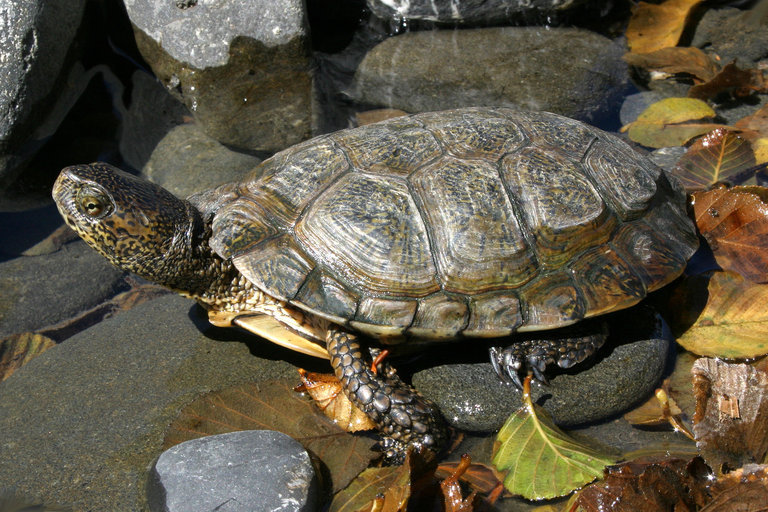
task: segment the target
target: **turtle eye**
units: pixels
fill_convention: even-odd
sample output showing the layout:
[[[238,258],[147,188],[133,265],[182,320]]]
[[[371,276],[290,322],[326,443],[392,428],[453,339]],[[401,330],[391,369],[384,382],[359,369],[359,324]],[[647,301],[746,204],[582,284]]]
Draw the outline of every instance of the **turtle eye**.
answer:
[[[81,211],[90,218],[100,218],[108,214],[112,211],[111,203],[108,198],[98,191],[92,190],[83,190],[78,198],[78,204]]]

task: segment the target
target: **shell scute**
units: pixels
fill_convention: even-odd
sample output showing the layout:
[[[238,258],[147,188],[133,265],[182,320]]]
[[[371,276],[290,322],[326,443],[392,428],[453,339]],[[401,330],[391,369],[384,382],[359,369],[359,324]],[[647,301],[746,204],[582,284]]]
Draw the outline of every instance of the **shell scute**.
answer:
[[[348,319],[353,318],[357,309],[359,296],[326,272],[315,271],[307,278],[293,301],[310,311],[320,312],[339,323],[346,323]]]
[[[520,301],[513,291],[501,291],[471,296],[469,300],[470,315],[468,324],[463,334],[467,336],[488,337],[498,337],[510,335],[522,325],[523,321],[521,305]]]
[[[453,338],[467,326],[469,311],[466,301],[459,296],[440,292],[419,300],[418,306],[414,320],[407,332],[417,337],[437,339],[444,338]]]
[[[271,239],[257,246],[254,250],[233,258],[234,264],[247,279],[263,290],[269,290],[274,297],[280,300],[292,300],[299,290],[307,277],[314,267],[314,263],[295,243],[288,234],[283,236]]]
[[[569,265],[579,285],[586,302],[587,316],[593,316],[628,307],[640,301],[647,293],[643,281],[621,257],[607,244],[588,251],[577,258]]]
[[[314,251],[317,259],[365,289],[378,293],[392,295],[421,296],[437,291],[439,287],[425,226],[405,182],[353,172],[344,176],[318,197],[295,227],[296,236],[308,250]]]
[[[453,157],[446,157],[416,172],[410,179],[427,223],[432,229],[432,250],[436,260],[443,289],[449,291],[470,294],[506,287],[513,288],[531,279],[537,271],[535,256],[528,245],[495,165],[481,160],[464,160]]]
[[[380,336],[400,336],[412,322],[417,308],[417,300],[400,300],[375,297],[364,297],[360,302],[355,318],[350,322],[352,326],[368,332],[373,331]]]

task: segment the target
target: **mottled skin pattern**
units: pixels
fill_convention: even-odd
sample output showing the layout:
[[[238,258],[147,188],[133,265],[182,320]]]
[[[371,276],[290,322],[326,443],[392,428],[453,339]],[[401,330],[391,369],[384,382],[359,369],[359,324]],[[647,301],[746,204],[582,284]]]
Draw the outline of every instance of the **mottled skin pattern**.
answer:
[[[678,276],[698,243],[694,227],[685,212],[685,194],[674,179],[612,135],[555,114],[480,107],[413,115],[321,136],[287,149],[262,162],[250,178],[180,200],[162,189],[100,163],[64,169],[53,193],[68,224],[114,264],[197,299],[209,310],[209,319],[217,325],[238,325],[288,348],[323,357],[327,354],[316,342],[324,342],[333,367],[350,399],[374,419],[382,432],[387,455],[396,460],[409,445],[437,450],[448,437],[437,409],[388,370],[371,371],[367,349],[374,343],[415,347],[422,341],[489,339],[491,344],[507,344],[490,352],[497,374],[519,385],[519,375],[529,371],[542,381],[548,365],[568,368],[588,358],[607,338],[601,321],[584,320],[629,307]]]

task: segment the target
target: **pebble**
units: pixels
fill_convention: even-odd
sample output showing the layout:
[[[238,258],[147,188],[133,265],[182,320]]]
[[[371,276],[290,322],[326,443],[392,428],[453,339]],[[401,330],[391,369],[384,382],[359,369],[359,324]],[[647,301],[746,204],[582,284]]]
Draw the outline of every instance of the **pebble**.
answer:
[[[251,512],[259,510],[278,512],[309,512],[317,509],[317,485],[310,456],[300,443],[280,432],[265,430],[233,432],[190,440],[172,447],[161,454],[151,471],[148,484],[148,504],[152,512]]]

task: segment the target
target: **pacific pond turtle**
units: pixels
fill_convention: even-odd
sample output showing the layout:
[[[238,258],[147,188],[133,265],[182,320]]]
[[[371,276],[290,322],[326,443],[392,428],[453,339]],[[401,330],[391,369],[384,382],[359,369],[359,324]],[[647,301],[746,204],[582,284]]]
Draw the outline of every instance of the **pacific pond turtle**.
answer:
[[[601,322],[581,321],[631,306],[677,277],[698,245],[695,229],[686,214],[685,194],[675,180],[618,138],[579,122],[549,113],[496,108],[469,108],[413,115],[320,136],[282,151],[260,164],[249,180],[227,184],[182,200],[158,186],[102,163],[66,167],[55,183],[53,195],[66,222],[113,264],[199,300],[215,325],[237,325],[289,348],[329,359],[348,396],[379,425],[386,455],[397,460],[408,445],[436,450],[446,441],[446,428],[437,408],[390,372],[373,372],[368,346],[413,347],[422,342],[488,343],[496,372],[516,381],[519,372],[532,371],[541,379],[548,364],[570,367],[590,356],[606,339]],[[514,333],[549,331],[539,339],[515,340]]]

